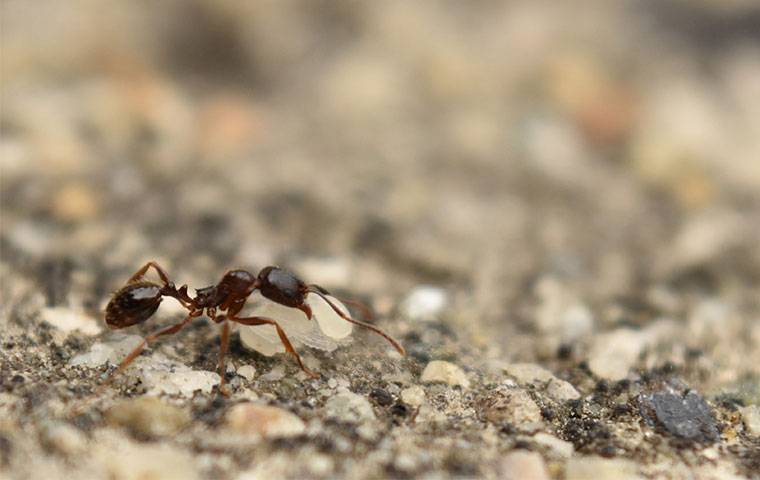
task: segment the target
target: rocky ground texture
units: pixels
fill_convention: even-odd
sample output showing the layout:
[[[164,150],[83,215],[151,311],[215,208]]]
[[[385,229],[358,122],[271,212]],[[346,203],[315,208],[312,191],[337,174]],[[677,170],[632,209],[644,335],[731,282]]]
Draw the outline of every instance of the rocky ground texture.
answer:
[[[162,2],[150,8],[134,2],[50,2],[3,2],[0,133],[0,478],[217,479],[321,478],[760,479],[760,102],[760,9],[753,1],[409,2]],[[178,283],[200,288],[215,283],[227,268],[283,265],[339,295],[364,301],[377,313],[375,321],[408,349],[403,358],[378,336],[355,330],[352,342],[330,353],[301,347],[305,362],[320,378],[308,378],[286,354],[267,357],[247,349],[234,333],[226,373],[231,396],[218,394],[219,328],[203,318],[146,350],[128,370],[103,387],[118,362],[147,334],[182,317],[181,309],[167,299],[149,323],[109,332],[102,311],[112,293],[146,260],[158,260]]]

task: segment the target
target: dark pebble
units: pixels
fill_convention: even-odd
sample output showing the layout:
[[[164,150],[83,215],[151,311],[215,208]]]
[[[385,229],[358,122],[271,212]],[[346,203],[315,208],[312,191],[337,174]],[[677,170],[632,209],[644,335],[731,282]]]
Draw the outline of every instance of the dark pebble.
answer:
[[[381,406],[390,406],[393,402],[393,398],[391,394],[385,390],[381,388],[374,388],[371,392],[369,396],[372,401]]]
[[[699,394],[693,391],[689,391],[682,395],[677,393],[663,391],[647,395],[641,395],[639,400],[641,416],[651,425],[660,425],[671,435],[696,442],[713,442],[721,438],[711,408]]]

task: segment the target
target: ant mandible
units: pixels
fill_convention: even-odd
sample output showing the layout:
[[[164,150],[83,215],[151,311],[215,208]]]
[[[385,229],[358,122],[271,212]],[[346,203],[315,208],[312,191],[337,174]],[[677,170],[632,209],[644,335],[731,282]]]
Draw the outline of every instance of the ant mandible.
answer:
[[[403,347],[395,340],[377,327],[357,320],[346,314],[329,299],[327,291],[319,286],[306,284],[289,271],[273,266],[266,267],[256,276],[243,269],[229,270],[217,284],[197,290],[195,297],[189,296],[187,284],[177,288],[162,267],[152,261],[145,264],[128,280],[126,285],[115,293],[106,308],[105,321],[111,328],[120,329],[144,322],[156,312],[164,296],[174,298],[188,311],[188,315],[180,322],[157,331],[147,336],[118,366],[111,378],[123,371],[143,350],[150,343],[163,336],[177,333],[194,319],[205,313],[208,318],[221,325],[221,342],[219,358],[220,391],[226,396],[225,379],[225,357],[229,343],[229,321],[251,326],[262,325],[273,325],[286,351],[294,356],[301,369],[313,378],[318,377],[304,365],[299,355],[293,347],[286,333],[276,320],[258,316],[244,317],[238,316],[245,305],[248,297],[257,289],[263,297],[282,305],[302,310],[308,319],[312,320],[312,310],[306,302],[306,295],[312,293],[319,296],[344,320],[368,329],[382,336],[401,354],[405,354]],[[162,286],[143,279],[149,268],[153,268],[161,279]],[[344,301],[349,304],[360,308],[368,314],[368,309],[358,302]]]

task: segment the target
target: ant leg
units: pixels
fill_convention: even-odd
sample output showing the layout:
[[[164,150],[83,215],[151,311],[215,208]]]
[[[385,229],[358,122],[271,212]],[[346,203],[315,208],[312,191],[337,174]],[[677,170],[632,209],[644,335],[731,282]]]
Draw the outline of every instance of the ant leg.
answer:
[[[318,289],[310,289],[311,292],[319,296],[328,303],[335,313],[337,313],[340,317],[349,322],[370,330],[380,335],[388,341],[400,354],[405,355],[405,349],[394,339],[377,327],[371,324],[356,320],[347,315],[342,311],[323,293]],[[354,301],[349,303],[355,303]]]
[[[220,393],[226,397],[229,397],[229,392],[225,386],[225,376],[226,372],[225,363],[225,356],[227,352],[229,344],[229,325],[227,321],[223,321],[221,327],[220,349],[219,358],[219,374],[221,378],[219,389]]]
[[[176,333],[186,326],[192,319],[198,317],[203,312],[199,311],[195,311],[190,313],[182,322],[164,328],[144,338],[140,344],[120,363],[117,369],[110,375],[109,382],[116,376],[125,370],[129,365],[144,349],[147,345],[162,336]]]
[[[149,268],[152,266],[166,286],[171,283],[168,275],[164,269],[154,261],[149,261],[138,270],[135,274],[131,276],[127,283],[131,283],[138,280],[140,280],[144,276]]]
[[[364,318],[371,320],[375,319],[372,310],[368,306],[363,303],[353,300],[336,297],[340,302],[355,308],[359,310]],[[316,284],[311,284],[313,285],[309,285],[309,292],[319,294],[320,296],[327,295],[333,296],[330,292]]]
[[[285,332],[284,331],[277,322],[271,319],[262,317],[243,317],[243,318],[231,316],[229,320],[245,325],[253,326],[262,325],[273,325],[276,329],[281,341],[287,352],[294,356],[301,369],[306,373],[313,378],[319,377],[304,365],[300,356],[293,347]]]

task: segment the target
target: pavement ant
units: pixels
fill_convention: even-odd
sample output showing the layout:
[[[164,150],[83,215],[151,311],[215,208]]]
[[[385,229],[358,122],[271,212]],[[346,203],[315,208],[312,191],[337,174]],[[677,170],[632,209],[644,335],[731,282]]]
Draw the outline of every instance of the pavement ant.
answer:
[[[264,267],[257,276],[243,269],[228,270],[216,285],[198,289],[194,298],[189,295],[187,285],[176,288],[163,268],[151,260],[129,278],[126,285],[115,293],[106,308],[105,321],[111,328],[120,329],[144,322],[156,312],[164,297],[174,298],[188,311],[188,315],[179,323],[161,329],[147,336],[118,366],[111,378],[124,370],[143,350],[148,344],[163,336],[177,333],[194,319],[204,314],[214,322],[221,325],[221,343],[219,355],[220,392],[228,396],[225,386],[225,358],[229,343],[229,321],[251,326],[260,325],[273,325],[286,351],[294,356],[301,369],[314,379],[317,375],[307,368],[294,348],[285,331],[275,319],[256,316],[243,317],[239,316],[249,296],[257,290],[267,299],[284,306],[301,310],[311,321],[312,311],[306,300],[307,294],[315,294],[322,298],[341,319],[368,329],[382,336],[401,354],[405,354],[403,347],[395,340],[375,326],[355,319],[345,313],[334,303],[326,290],[316,285],[308,285],[287,270],[275,266]],[[161,285],[145,280],[144,276],[150,268],[154,269],[161,280]],[[357,302],[343,301],[362,310],[371,316],[368,308]]]

